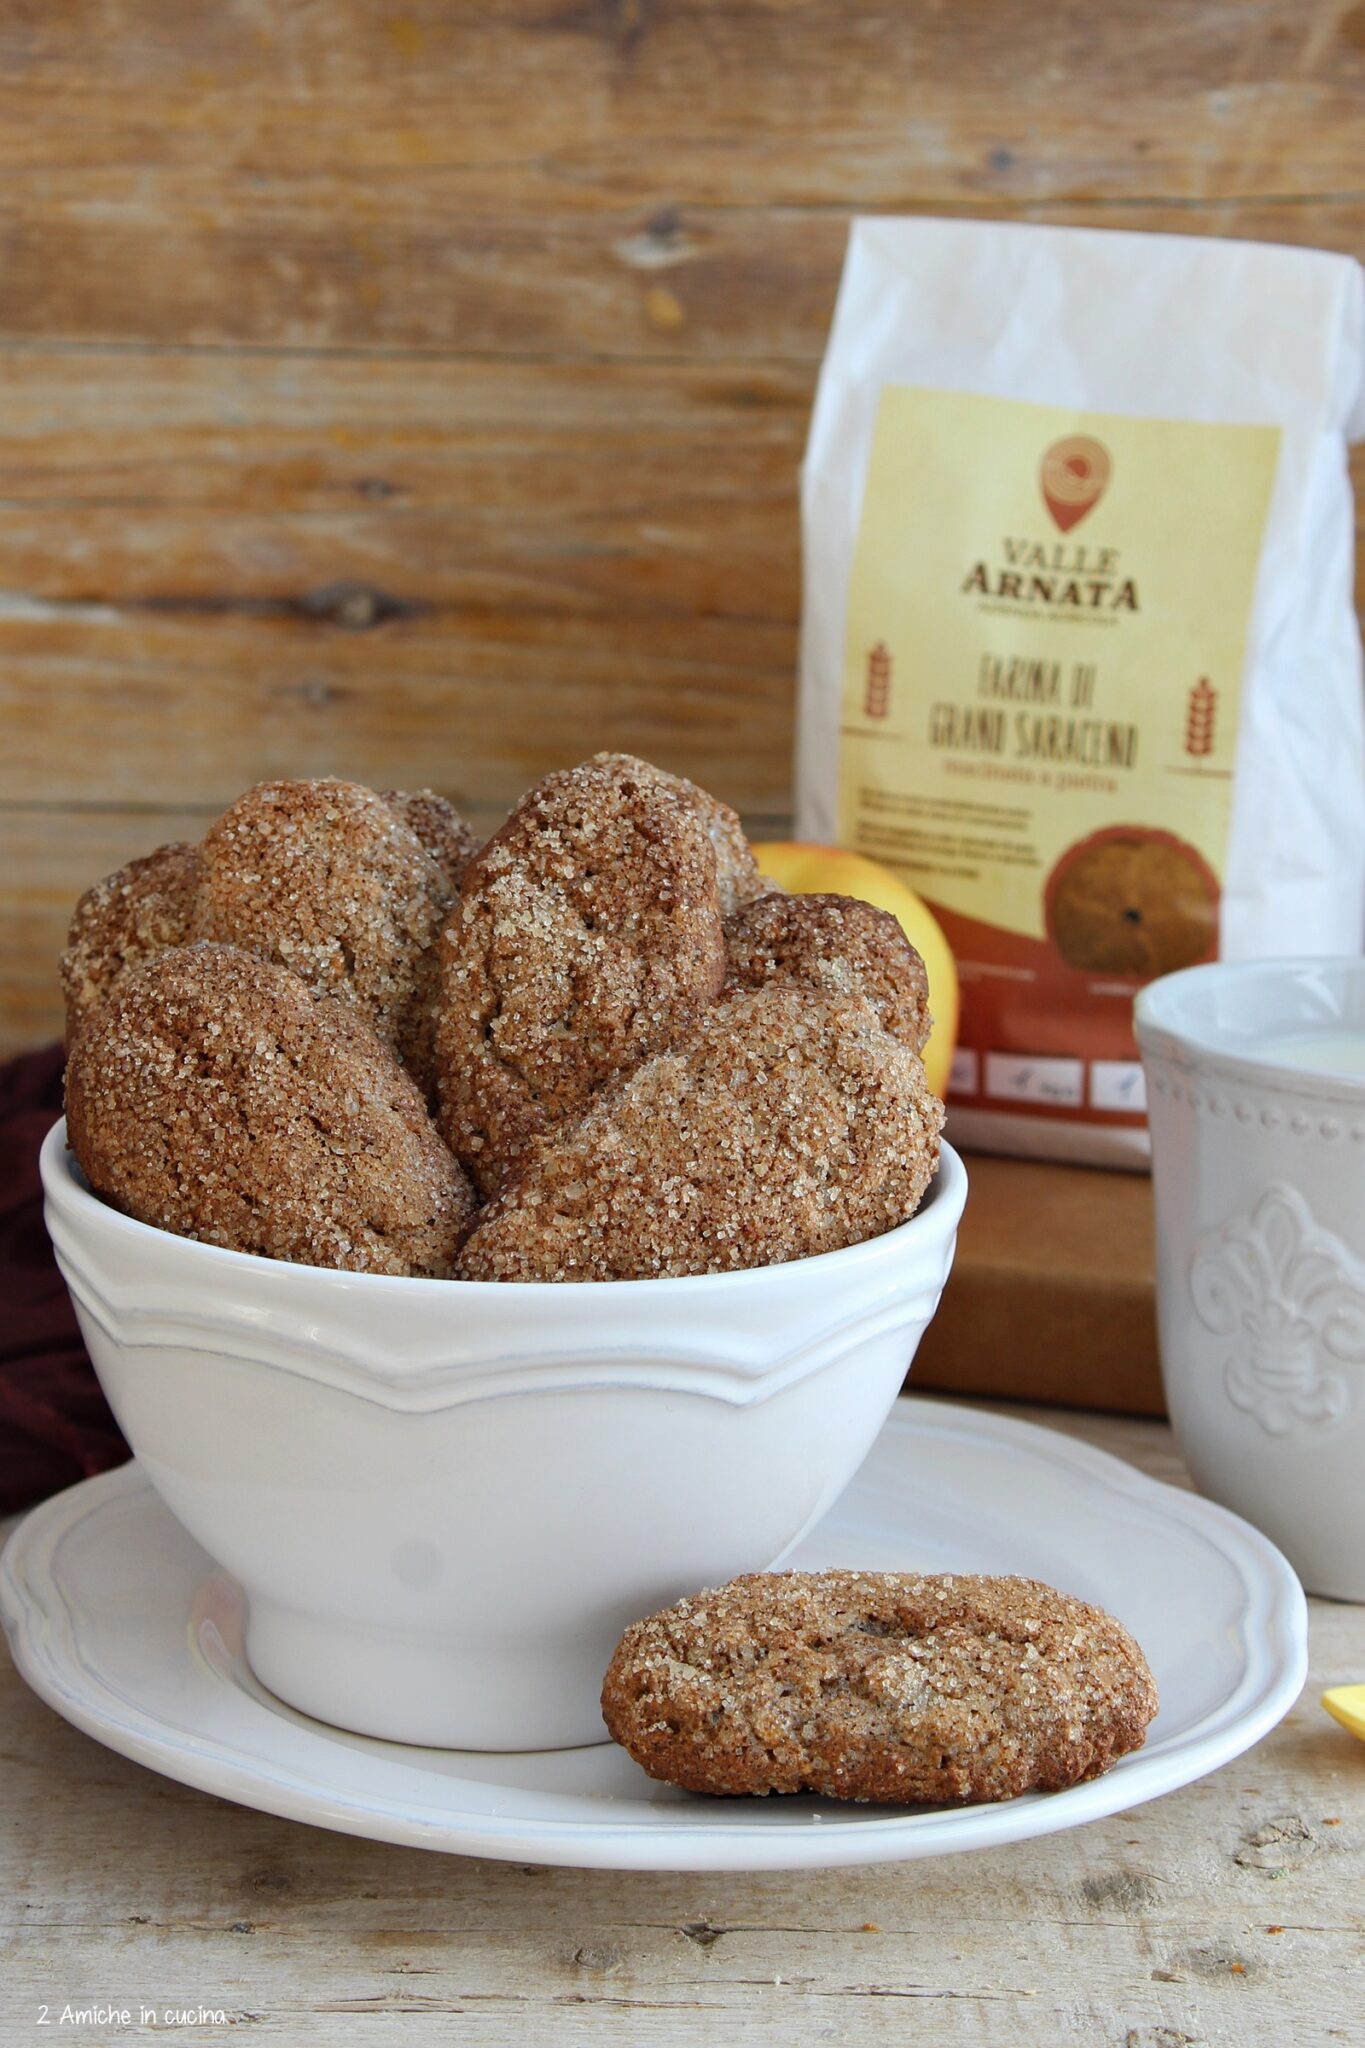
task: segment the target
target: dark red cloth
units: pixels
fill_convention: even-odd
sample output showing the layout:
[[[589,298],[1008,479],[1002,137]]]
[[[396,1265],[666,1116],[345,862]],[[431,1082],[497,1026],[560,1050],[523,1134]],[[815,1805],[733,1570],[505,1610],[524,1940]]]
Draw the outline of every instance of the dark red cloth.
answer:
[[[54,1046],[0,1065],[0,1512],[11,1512],[81,1479],[124,1461],[130,1454],[106,1404],[81,1339],[65,1284],[57,1268],[43,1220],[38,1158],[41,1142],[62,1109],[63,1050]]]

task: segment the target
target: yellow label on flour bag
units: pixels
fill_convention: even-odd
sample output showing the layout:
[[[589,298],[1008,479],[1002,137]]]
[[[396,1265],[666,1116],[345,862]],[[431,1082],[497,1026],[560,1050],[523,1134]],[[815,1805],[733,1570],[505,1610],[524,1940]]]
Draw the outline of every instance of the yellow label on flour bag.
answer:
[[[1046,881],[1061,858],[1120,814],[1186,839],[1216,876],[1224,868],[1245,638],[1280,435],[1275,428],[1192,424],[1070,413],[1017,401],[887,386],[878,407],[847,607],[839,815],[841,842],[898,865],[939,905],[1030,938],[1044,938]],[[1129,925],[1133,971],[1186,965],[1139,923]]]
[[[1071,413],[1014,400],[886,386],[878,406],[848,600],[839,769],[839,841],[899,868],[945,920],[969,999],[961,1039],[956,1101],[1026,1100],[1034,1110],[1087,1109],[1104,1121],[1133,1115],[1110,1069],[1130,1055],[1128,978],[1170,971],[1216,954],[1220,885],[1227,845],[1244,646],[1279,439],[1276,428],[1182,423]],[[1036,1004],[1016,1001],[1024,975],[1054,995],[1060,1030],[1048,1030]]]
[[[1290,396],[1249,390],[1211,404],[1210,384],[1233,381],[1226,351],[1159,366],[1163,267],[1178,239],[1098,235],[929,222],[869,224],[859,289],[856,233],[819,397],[804,482],[806,580],[798,831],[850,846],[896,868],[936,908],[959,960],[964,1008],[950,1100],[950,1134],[1008,1149],[1113,1160],[1138,1157],[1145,1139],[1141,1072],[1131,1032],[1132,996],[1147,979],[1209,958],[1302,949],[1305,914],[1323,952],[1359,946],[1365,871],[1358,652],[1345,589],[1314,598],[1302,579],[1336,575],[1341,545],[1313,565],[1289,526],[1296,477],[1301,525],[1310,467]],[[1144,281],[1145,359],[1118,336],[1124,311],[1074,287],[1079,332],[1055,339],[1079,402],[1044,402],[1069,377],[1043,347],[1024,350],[1033,368],[1001,362],[1010,326],[981,320],[947,244],[1001,236],[1024,282],[1111,257],[1113,244],[1138,245],[1118,274]],[[906,327],[881,319],[882,376],[867,378],[868,340],[850,325],[923,264],[940,285],[906,293]],[[1323,257],[1325,306],[1360,295],[1355,265]],[[1190,416],[1158,416],[1182,391]],[[933,385],[923,373],[935,365],[956,389]],[[1276,300],[1267,278],[1261,337]],[[1198,245],[1215,272],[1222,245]],[[977,268],[1006,286],[1005,264]],[[860,366],[840,376],[841,346]],[[1248,819],[1246,797],[1274,811]],[[946,333],[922,333],[940,312]]]

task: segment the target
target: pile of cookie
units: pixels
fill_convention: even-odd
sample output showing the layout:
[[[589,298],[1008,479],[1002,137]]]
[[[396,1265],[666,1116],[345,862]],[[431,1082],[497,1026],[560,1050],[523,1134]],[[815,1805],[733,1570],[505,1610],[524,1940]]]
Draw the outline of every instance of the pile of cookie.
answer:
[[[168,845],[101,882],[78,905],[62,966],[68,1016],[68,1139],[93,1191],[141,1222],[232,1249],[318,1267],[481,1280],[572,1281],[700,1274],[782,1262],[864,1241],[911,1217],[936,1167],[942,1114],[918,1058],[929,1028],[924,967],[893,918],[851,898],[784,896],[763,880],[734,812],[692,784],[627,755],[603,754],[537,783],[487,844],[436,794],[384,792],[333,779],[263,783],[234,802],[196,846]]]

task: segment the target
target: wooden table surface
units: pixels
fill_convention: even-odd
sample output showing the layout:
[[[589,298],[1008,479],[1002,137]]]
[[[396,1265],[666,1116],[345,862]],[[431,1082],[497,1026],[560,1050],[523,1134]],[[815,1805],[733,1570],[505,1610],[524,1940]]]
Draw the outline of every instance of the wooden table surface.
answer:
[[[0,2043],[143,2038],[139,2008],[222,2010],[226,2026],[164,2023],[160,2031],[186,2043],[233,2038],[284,2044],[444,2041],[512,2048],[547,2045],[918,2043],[1056,2048],[1296,2048],[1359,2040],[1365,1919],[1365,1749],[1320,1710],[1322,1687],[1365,1677],[1365,1608],[1314,1601],[1309,1688],[1283,1724],[1251,1752],[1186,1790],[1070,1834],[936,1862],[794,1875],[614,1874],[481,1862],[373,1843],[278,1820],[176,1785],[95,1745],[37,1702],[3,1659],[0,1693],[6,1771],[0,1856]],[[1033,1409],[1025,1411],[1180,1483],[1184,1477],[1165,1424]],[[64,2007],[132,2007],[132,2027],[61,2025]]]

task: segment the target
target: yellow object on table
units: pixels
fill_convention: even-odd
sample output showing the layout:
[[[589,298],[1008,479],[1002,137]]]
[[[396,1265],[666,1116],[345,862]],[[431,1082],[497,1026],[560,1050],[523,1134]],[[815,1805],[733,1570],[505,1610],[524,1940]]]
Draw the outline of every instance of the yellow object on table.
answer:
[[[1329,1714],[1356,1736],[1365,1741],[1365,1683],[1331,1688],[1321,1695],[1322,1704]]]

